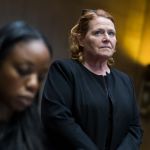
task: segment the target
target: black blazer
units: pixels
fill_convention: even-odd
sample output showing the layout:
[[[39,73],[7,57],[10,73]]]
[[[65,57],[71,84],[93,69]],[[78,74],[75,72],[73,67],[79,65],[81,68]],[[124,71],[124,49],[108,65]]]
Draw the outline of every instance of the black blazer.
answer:
[[[50,139],[57,149],[82,150],[107,150],[105,149],[114,150],[138,150],[140,146],[142,136],[142,132],[141,127],[139,121],[139,116],[136,104],[133,85],[129,77],[125,74],[115,69],[111,69],[111,73],[104,77],[93,73],[86,69],[83,65],[76,61],[72,60],[64,60],[62,61],[56,61],[52,64],[48,74],[44,90],[42,101],[42,119],[46,130],[49,135]]]

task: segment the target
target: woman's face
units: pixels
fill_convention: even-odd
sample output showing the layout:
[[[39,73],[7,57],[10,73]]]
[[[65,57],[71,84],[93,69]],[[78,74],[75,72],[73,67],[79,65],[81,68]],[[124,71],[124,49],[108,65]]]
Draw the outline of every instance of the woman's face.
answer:
[[[111,57],[114,53],[115,52],[116,40],[116,33],[114,23],[110,20],[106,18],[102,17],[97,17],[95,18],[89,22],[89,29],[85,36],[82,38],[81,39],[79,43],[83,48],[83,52],[85,55],[86,56],[94,56],[94,58],[102,58],[107,59]]]
[[[0,67],[0,97],[1,101],[7,105],[12,111],[21,111],[31,105],[38,91],[47,71],[49,66],[51,57],[50,56],[48,49],[42,41],[38,40],[32,40],[34,41],[26,42],[21,42],[16,44],[6,58],[5,58]]]

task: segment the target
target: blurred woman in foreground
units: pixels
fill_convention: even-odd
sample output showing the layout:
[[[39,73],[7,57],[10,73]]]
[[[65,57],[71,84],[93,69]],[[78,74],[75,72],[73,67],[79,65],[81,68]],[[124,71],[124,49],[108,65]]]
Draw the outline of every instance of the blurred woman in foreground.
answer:
[[[43,133],[38,110],[38,96],[41,85],[46,74],[52,58],[52,52],[51,47],[44,36],[38,31],[22,21],[15,21],[3,26],[0,30],[0,150],[45,150],[44,135]]]

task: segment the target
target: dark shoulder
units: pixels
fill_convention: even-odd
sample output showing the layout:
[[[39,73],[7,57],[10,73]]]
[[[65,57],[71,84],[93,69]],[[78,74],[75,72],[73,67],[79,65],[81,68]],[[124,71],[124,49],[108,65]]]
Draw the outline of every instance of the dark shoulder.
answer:
[[[76,67],[78,63],[77,62],[77,61],[70,59],[59,59],[61,60],[56,60],[52,63],[51,67],[56,67],[60,69],[66,70],[70,71],[68,70],[72,71],[71,70],[73,71]]]
[[[65,77],[66,78],[71,78],[75,77],[77,73],[75,72],[79,72],[77,70],[79,69],[77,69],[79,65],[79,64],[76,60],[68,59],[63,59],[59,60],[56,60],[52,63],[50,67],[49,74],[51,73],[57,75],[55,74],[59,75],[58,74]]]
[[[51,64],[55,64],[64,66],[68,66],[68,67],[76,64],[77,62],[75,60],[71,59],[58,59],[60,60],[56,60]]]
[[[113,68],[112,70],[112,74],[116,76],[118,78],[119,76],[120,79],[129,80],[130,78],[127,74],[117,69]]]

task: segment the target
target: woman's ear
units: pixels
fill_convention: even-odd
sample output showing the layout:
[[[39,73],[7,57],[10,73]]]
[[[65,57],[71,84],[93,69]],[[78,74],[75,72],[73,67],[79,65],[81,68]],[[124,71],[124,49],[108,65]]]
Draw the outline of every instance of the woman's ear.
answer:
[[[82,34],[78,34],[77,37],[79,44],[81,47],[84,47],[84,40],[83,36],[80,35]]]

